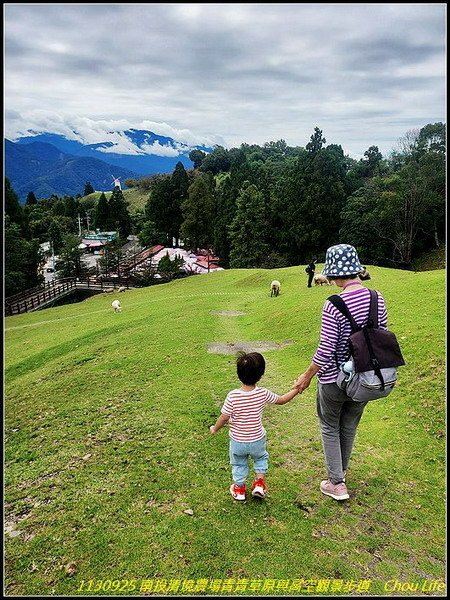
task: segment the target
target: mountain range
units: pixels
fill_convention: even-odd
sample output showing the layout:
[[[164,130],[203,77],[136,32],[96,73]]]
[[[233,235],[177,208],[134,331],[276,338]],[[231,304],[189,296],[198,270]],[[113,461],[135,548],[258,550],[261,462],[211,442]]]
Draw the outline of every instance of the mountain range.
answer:
[[[188,155],[192,149],[199,149],[209,153],[212,149],[205,146],[188,146],[169,137],[161,136],[145,130],[130,129],[116,134],[117,142],[106,141],[94,144],[84,144],[55,133],[41,133],[20,137],[14,142],[5,138],[4,144],[5,158],[4,171],[20,201],[24,202],[29,192],[33,191],[37,198],[46,198],[54,194],[59,196],[83,194],[86,182],[90,182],[96,191],[111,191],[113,187],[113,178],[120,178],[123,189],[127,178],[137,179],[157,173],[171,173],[179,161],[186,167],[191,169],[193,165]],[[126,152],[120,151],[122,141],[126,143]]]

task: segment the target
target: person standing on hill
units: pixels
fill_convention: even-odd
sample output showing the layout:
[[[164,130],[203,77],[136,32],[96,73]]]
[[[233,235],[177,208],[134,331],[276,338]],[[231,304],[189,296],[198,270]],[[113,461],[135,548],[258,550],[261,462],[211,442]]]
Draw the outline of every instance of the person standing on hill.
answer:
[[[349,340],[352,330],[349,320],[327,298],[323,307],[320,340],[310,366],[297,379],[298,388],[301,393],[309,386],[312,379],[316,374],[318,379],[317,400],[317,413],[319,420],[328,479],[321,481],[320,488],[322,493],[339,501],[349,499],[345,478],[356,434],[356,430],[368,401],[355,401],[344,392],[336,383],[340,365],[348,359],[349,351]],[[365,287],[358,276],[362,270],[355,248],[346,244],[339,244],[328,248],[323,273],[328,279],[333,280],[342,291],[340,296],[359,327],[368,323],[371,300],[370,290]],[[377,290],[378,328],[387,330],[387,313],[382,295]]]
[[[315,272],[315,265],[317,261],[317,258],[313,258],[306,268],[305,271],[308,275],[308,282],[307,287],[310,288],[312,287],[312,283]]]

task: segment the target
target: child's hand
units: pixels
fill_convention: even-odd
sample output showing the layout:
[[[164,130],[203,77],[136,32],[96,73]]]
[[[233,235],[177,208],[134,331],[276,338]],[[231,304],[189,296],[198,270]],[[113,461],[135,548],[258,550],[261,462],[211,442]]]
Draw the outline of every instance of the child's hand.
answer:
[[[297,380],[295,380],[291,388],[291,390],[295,390],[299,393],[302,393],[303,390],[300,389],[297,383]]]
[[[215,434],[216,433],[215,426],[213,425],[211,425],[209,429],[211,434]]]

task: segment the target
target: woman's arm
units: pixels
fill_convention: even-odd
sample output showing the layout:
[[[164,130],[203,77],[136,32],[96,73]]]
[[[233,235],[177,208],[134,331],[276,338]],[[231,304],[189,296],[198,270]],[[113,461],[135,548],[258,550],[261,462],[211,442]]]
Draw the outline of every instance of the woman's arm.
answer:
[[[317,373],[321,367],[317,365],[313,361],[308,368],[304,373],[300,375],[296,381],[296,385],[299,392],[301,393],[309,386],[312,379]]]

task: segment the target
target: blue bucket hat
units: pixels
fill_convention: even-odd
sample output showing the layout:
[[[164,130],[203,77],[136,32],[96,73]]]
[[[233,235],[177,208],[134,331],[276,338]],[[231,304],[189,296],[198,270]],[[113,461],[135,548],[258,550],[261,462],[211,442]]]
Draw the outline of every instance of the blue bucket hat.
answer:
[[[360,263],[356,250],[353,246],[346,244],[339,244],[328,248],[326,254],[325,265],[322,274],[326,276],[343,277],[350,275],[358,275],[363,269]]]

